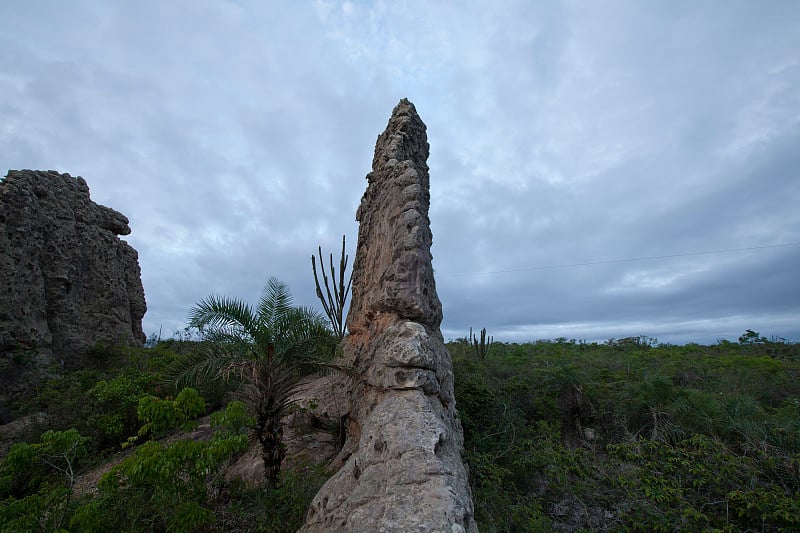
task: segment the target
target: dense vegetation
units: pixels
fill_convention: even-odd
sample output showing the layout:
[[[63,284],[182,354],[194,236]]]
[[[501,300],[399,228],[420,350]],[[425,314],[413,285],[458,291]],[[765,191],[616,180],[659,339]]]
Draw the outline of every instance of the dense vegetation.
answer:
[[[465,339],[448,344],[454,360],[458,408],[465,433],[465,448],[480,531],[800,531],[800,345],[767,340],[751,331],[735,343],[723,341],[715,345],[657,345],[647,337],[590,344],[563,339],[523,344],[474,345]],[[164,376],[195,343],[170,339],[145,350],[95,350],[92,367],[69,372],[54,368],[54,378],[41,383],[33,400],[15,406],[17,416],[45,411],[49,417],[29,427],[0,461],[0,531],[297,531],[310,500],[328,473],[321,467],[303,464],[282,472],[275,487],[254,489],[223,479],[224,466],[245,447],[254,422],[241,402],[231,402],[223,384],[201,389],[170,389]],[[205,439],[161,438],[194,427],[198,416],[213,412],[212,428]],[[82,485],[80,476],[121,454],[93,491]]]
[[[595,345],[562,339],[525,344],[494,344],[483,349],[464,340],[450,345],[455,364],[457,401],[465,433],[466,460],[469,464],[478,520],[482,531],[800,531],[800,345],[767,340],[750,330],[736,343],[723,341],[713,346],[658,346],[649,338],[632,338]]]
[[[295,531],[302,522],[306,507],[329,473],[317,465],[300,466],[292,471],[282,472],[274,488],[253,489],[236,482],[226,483],[222,474],[232,459],[248,447],[248,437],[256,423],[242,402],[226,400],[231,397],[223,382],[203,388],[205,399],[193,388],[174,389],[169,385],[175,369],[194,354],[200,342],[168,340],[148,349],[95,349],[90,368],[66,372],[54,368],[54,377],[42,383],[32,400],[16,406],[17,415],[41,412],[49,415],[26,428],[0,462],[0,531],[11,533],[50,531],[102,532],[111,531]],[[201,439],[184,432],[196,428],[198,418],[210,412],[210,431]],[[85,486],[79,475],[100,469],[93,485]]]

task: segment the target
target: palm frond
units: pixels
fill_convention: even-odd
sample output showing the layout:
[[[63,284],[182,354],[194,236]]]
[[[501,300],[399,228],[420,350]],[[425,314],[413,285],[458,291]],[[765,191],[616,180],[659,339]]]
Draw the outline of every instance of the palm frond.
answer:
[[[274,325],[275,332],[277,337],[283,337],[292,339],[319,335],[330,330],[327,320],[322,314],[313,308],[303,307],[290,308]]]
[[[198,345],[195,349],[181,357],[170,371],[166,372],[166,377],[174,387],[178,390],[188,386],[196,387],[220,379],[224,368],[232,361],[239,360],[239,355],[233,350],[226,350],[224,346],[214,343],[205,342]]]
[[[321,360],[330,359],[334,353],[337,342],[336,334],[331,330],[325,317],[313,309],[300,307],[292,310],[275,328],[278,332],[277,357],[286,363],[296,362],[300,364],[306,364],[315,359]]]
[[[192,384],[210,380],[223,380],[236,386],[239,397],[244,400],[258,420],[254,429],[257,439],[261,443],[266,475],[273,481],[282,458],[280,417],[295,400],[294,392],[302,379],[313,370],[320,370],[317,361],[331,358],[336,345],[336,337],[328,326],[325,316],[311,308],[293,307],[291,294],[287,285],[273,277],[268,280],[255,311],[241,300],[213,295],[203,300],[190,311],[190,326],[201,328],[206,342],[181,363],[181,371],[175,375],[175,384]]]
[[[249,405],[253,407],[256,413],[270,416],[282,414],[287,407],[293,403],[293,397],[297,386],[304,376],[300,373],[280,366],[261,364],[254,365],[248,369],[251,373],[237,394]]]
[[[204,341],[221,346],[225,346],[228,351],[237,352],[243,357],[248,358],[253,358],[245,353],[253,351],[253,343],[249,336],[243,336],[240,331],[234,328],[221,328],[214,330],[206,330],[204,334]]]
[[[254,336],[257,328],[257,321],[252,309],[248,304],[240,299],[214,295],[213,294],[202,300],[190,310],[189,323],[190,327],[196,327],[205,333],[222,331],[245,338]]]
[[[298,317],[301,317],[305,321],[312,322],[326,328],[330,328],[326,316],[315,308],[303,306],[299,306],[294,309]]]
[[[256,310],[256,316],[259,323],[266,326],[271,330],[271,326],[292,310],[293,299],[288,285],[274,277],[270,277],[263,291]]]

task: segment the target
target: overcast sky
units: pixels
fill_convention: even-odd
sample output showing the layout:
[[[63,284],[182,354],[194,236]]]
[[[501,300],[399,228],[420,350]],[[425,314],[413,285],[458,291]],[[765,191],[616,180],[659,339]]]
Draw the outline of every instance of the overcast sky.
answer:
[[[446,339],[465,336],[469,327],[486,327],[500,342],[562,337],[593,340],[643,335],[674,343],[735,340],[746,328],[800,342],[800,1],[435,2],[430,0],[385,2],[215,0],[47,1],[0,1],[0,169],[53,169],[85,177],[94,200],[128,215],[133,232],[125,238],[138,251],[148,307],[143,326],[148,334],[183,329],[190,306],[212,292],[255,300],[269,275],[289,283],[298,304],[316,305],[309,259],[318,245],[336,254],[345,233],[352,262],[358,228],[354,216],[365,187],[375,141],[400,98],[409,97],[428,127],[434,265]]]

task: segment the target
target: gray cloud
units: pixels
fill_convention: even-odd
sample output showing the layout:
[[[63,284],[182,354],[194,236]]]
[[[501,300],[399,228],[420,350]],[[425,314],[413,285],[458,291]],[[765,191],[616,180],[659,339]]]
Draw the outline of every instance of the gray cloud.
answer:
[[[139,250],[149,310],[144,323],[149,333],[182,328],[191,305],[213,291],[255,300],[267,276],[277,275],[292,286],[298,303],[315,305],[308,258],[318,244],[336,253],[343,232],[354,251],[357,228],[353,215],[365,186],[375,140],[399,98],[409,96],[427,124],[431,151],[433,253],[446,337],[464,336],[470,326],[487,326],[501,341],[560,337],[598,339],[644,334],[675,343],[734,338],[748,327],[800,341],[800,246],[546,269],[523,269],[800,242],[798,171],[800,124],[799,6],[794,2],[705,4],[673,3],[498,2],[489,9],[482,3],[316,1],[312,4],[248,2],[83,2],[8,3],[0,7],[0,167],[55,169],[86,177],[96,201],[124,212],[131,220],[130,243]]]

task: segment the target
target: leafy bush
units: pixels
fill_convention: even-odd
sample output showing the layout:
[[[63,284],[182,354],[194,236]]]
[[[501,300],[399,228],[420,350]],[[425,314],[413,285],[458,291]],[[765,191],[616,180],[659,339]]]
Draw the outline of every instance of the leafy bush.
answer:
[[[491,531],[605,530],[614,531],[797,531],[800,484],[800,345],[768,341],[759,336],[758,342],[722,343],[712,346],[657,345],[653,339],[632,338],[597,345],[563,339],[525,344],[494,343],[485,358],[476,357],[465,339],[448,345],[454,360],[456,401],[465,436],[465,448],[479,529]],[[581,399],[563,395],[571,391],[580,391]]]
[[[758,459],[733,454],[720,442],[698,433],[675,446],[660,441],[642,440],[607,447],[610,456],[635,467],[624,469],[611,481],[624,489],[626,498],[620,508],[623,520],[634,525],[635,531],[671,531],[678,530],[695,531],[714,529],[723,530],[790,530],[800,525],[800,502],[797,495],[762,480]]]
[[[48,431],[43,434],[37,444],[19,443],[13,445],[0,464],[0,497],[12,496],[19,497],[37,491],[45,482],[72,486],[77,476],[78,463],[87,456],[87,443],[89,439],[83,436],[75,429],[64,431]]]
[[[182,390],[174,400],[157,398],[151,395],[145,395],[139,400],[137,414],[140,421],[145,423],[138,432],[141,437],[149,433],[155,436],[159,436],[170,430],[180,427],[185,430],[193,429],[197,426],[195,419],[203,414],[206,408],[205,402],[195,389],[186,387]]]
[[[456,401],[465,436],[464,458],[468,462],[476,516],[481,531],[800,531],[800,346],[759,337],[751,342],[677,346],[656,344],[653,339],[631,338],[601,344],[562,340],[520,344],[494,342],[484,355],[465,340],[448,345],[454,360]],[[208,441],[145,442],[103,477],[96,495],[76,497],[69,488],[78,472],[139,430],[149,439],[192,424],[208,405],[196,390],[177,391],[164,385],[164,372],[181,357],[174,352],[198,346],[188,340],[144,350],[99,354],[95,368],[66,372],[44,384],[23,412],[47,411],[49,425],[14,445],[0,463],[0,531],[185,531],[296,531],[302,523],[307,506],[329,473],[313,464],[281,472],[274,487],[257,489],[222,482],[222,471],[233,455],[244,449],[254,421],[240,401],[211,416],[215,432]]]
[[[119,444],[138,427],[137,408],[140,401],[147,393],[150,377],[145,374],[130,376],[123,374],[108,380],[100,380],[86,393],[89,400],[86,408],[90,426],[95,429],[95,434],[99,444],[102,448],[113,447]]]
[[[300,464],[293,469],[283,469],[279,475],[278,482],[274,487],[248,488],[241,484],[234,484],[230,489],[230,504],[219,513],[216,527],[225,531],[261,531],[273,533],[294,533],[303,525],[307,510],[313,498],[331,473],[323,466],[310,464],[304,465]]]
[[[188,532],[213,523],[215,518],[211,505],[213,489],[220,484],[223,468],[231,457],[247,448],[247,436],[241,432],[243,405],[234,403],[226,412],[214,419],[226,426],[215,432],[210,441],[179,440],[169,444],[153,441],[147,442],[137,448],[133,454],[114,467],[101,478],[97,499],[77,508],[69,526],[82,531],[107,531],[117,529],[129,531],[165,531]],[[160,400],[153,398],[143,398],[140,411],[148,431],[161,432],[184,422],[204,409],[204,401],[191,389],[186,389],[174,400]]]
[[[71,490],[77,476],[80,461],[86,457],[88,438],[81,435],[74,428],[67,431],[48,431],[42,435],[39,443],[16,443],[0,463],[0,497],[4,498],[0,504],[0,532],[18,532],[58,531],[65,523],[74,506],[71,500]]]
[[[63,487],[59,487],[49,490],[44,490],[19,499],[9,498],[0,503],[0,533],[38,533],[44,531],[63,531],[72,508],[70,500],[70,489]]]
[[[86,368],[78,370],[57,369],[52,378],[43,382],[33,399],[18,408],[20,414],[44,412],[48,415],[44,427],[39,427],[39,433],[48,429],[61,430],[76,428],[83,434],[93,438],[93,444],[101,451],[117,448],[127,437],[136,432],[139,426],[137,415],[139,400],[147,394],[163,394],[163,371],[178,356],[160,345],[153,349],[118,349],[112,352],[96,346],[88,359],[93,363]]]

